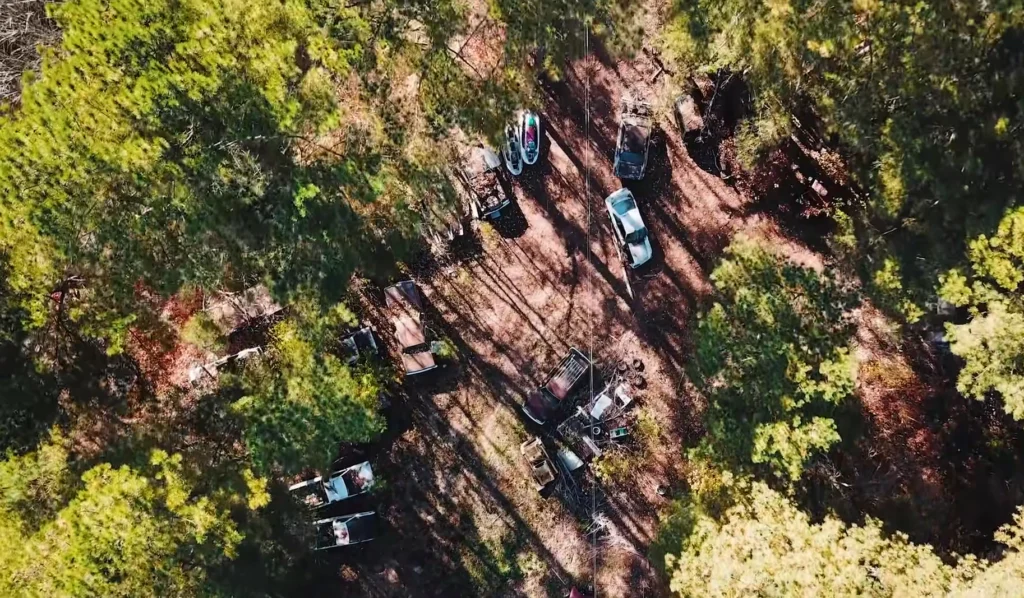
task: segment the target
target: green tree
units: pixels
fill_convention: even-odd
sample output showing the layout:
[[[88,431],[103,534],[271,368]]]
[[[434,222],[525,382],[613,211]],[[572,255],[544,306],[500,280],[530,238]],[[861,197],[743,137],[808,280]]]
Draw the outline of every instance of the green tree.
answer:
[[[327,467],[336,455],[340,444],[369,442],[383,431],[384,423],[377,410],[383,382],[381,374],[365,366],[352,370],[338,356],[338,335],[341,325],[351,319],[351,314],[340,305],[321,315],[315,307],[298,308],[300,315],[277,325],[272,332],[273,340],[265,358],[245,367],[237,382],[244,395],[233,407],[244,419],[244,436],[254,464],[262,472],[298,473],[301,469]]]
[[[1024,209],[1017,208],[1007,212],[993,236],[981,235],[969,243],[969,269],[953,269],[942,277],[940,295],[955,305],[968,307],[972,319],[964,325],[946,324],[947,335],[952,351],[965,360],[958,377],[958,388],[963,394],[983,401],[993,391],[1002,398],[1005,410],[1018,420],[1024,419],[1024,298],[1019,291],[1024,278]]]
[[[54,5],[52,10],[63,34],[61,47],[46,51],[40,74],[26,81],[20,107],[0,120],[0,254],[7,254],[12,287],[28,310],[26,320],[38,328],[46,318],[46,298],[58,289],[61,307],[84,334],[105,338],[112,353],[122,349],[128,329],[138,323],[146,292],[166,297],[187,285],[210,290],[254,275],[272,278],[282,296],[304,287],[316,288],[333,303],[357,266],[369,270],[385,262],[393,222],[367,219],[363,209],[393,186],[399,171],[374,143],[322,143],[318,135],[341,122],[335,87],[359,65],[370,28],[357,11],[339,9],[328,31],[305,2],[204,1],[76,0]]]
[[[207,567],[232,557],[241,538],[229,510],[239,497],[222,490],[200,495],[180,457],[154,450],[143,467],[96,465],[77,478],[69,470],[65,445],[58,436],[34,453],[0,462],[0,536],[8,541],[0,558],[0,592],[7,596],[172,596],[199,595]],[[265,504],[265,491],[257,478],[251,478],[247,502],[251,508]]]
[[[900,534],[885,536],[879,522],[869,519],[861,526],[849,526],[831,516],[815,524],[785,497],[762,483],[740,480],[729,490],[734,502],[720,513],[708,514],[692,503],[681,505],[677,516],[684,520],[682,546],[665,558],[672,591],[681,597],[704,596],[829,596],[842,597],[865,596],[944,596],[955,584],[967,582],[978,569],[975,559],[966,559],[956,567],[946,565],[930,546],[913,544]]]
[[[971,555],[944,560],[931,546],[911,543],[903,533],[886,534],[879,522],[869,517],[862,525],[850,525],[830,515],[815,523],[786,497],[763,483],[721,472],[715,485],[697,488],[693,495],[674,504],[662,535],[675,543],[664,559],[672,591],[681,597],[779,596],[889,597],[893,596],[998,597],[1020,595],[1024,589],[1024,509],[1018,509],[1012,521],[999,528],[994,539],[1004,547],[995,563]]]
[[[1024,508],[1019,507],[1012,522],[1001,527],[995,534],[994,539],[1004,547],[1001,558],[974,575],[971,579],[956,586],[952,595],[973,598],[1012,596],[1018,595],[1024,592]]]
[[[789,263],[748,240],[737,241],[726,250],[726,256],[712,274],[718,301],[700,317],[695,335],[695,352],[689,375],[709,399],[705,416],[707,435],[699,451],[738,467],[761,463],[783,478],[793,480],[799,478],[808,459],[840,440],[832,412],[853,393],[855,364],[848,350],[851,328],[844,312],[853,306],[853,297],[827,276]]]
[[[222,352],[227,347],[227,340],[207,313],[200,311],[189,319],[182,328],[181,335],[184,340],[204,350],[216,353]]]
[[[1020,205],[1024,178],[1024,137],[1016,133],[1024,119],[1024,67],[1018,59],[1024,14],[1018,1],[979,3],[868,1],[841,3],[678,0],[662,38],[669,58],[684,70],[740,72],[750,87],[752,111],[749,121],[740,128],[740,144],[757,157],[786,140],[794,129],[793,114],[800,114],[806,128],[819,131],[845,156],[854,183],[865,192],[865,209],[854,210],[863,258],[856,262],[866,280],[897,277],[900,281],[883,280],[891,295],[885,303],[912,319],[921,315],[920,305],[931,299],[935,277],[963,260],[966,240],[993,227],[1007,206]],[[907,300],[919,306],[908,310]]]

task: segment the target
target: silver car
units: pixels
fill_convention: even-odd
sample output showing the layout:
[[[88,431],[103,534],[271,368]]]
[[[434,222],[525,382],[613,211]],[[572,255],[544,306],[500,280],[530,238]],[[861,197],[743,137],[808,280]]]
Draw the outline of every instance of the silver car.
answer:
[[[651,259],[653,251],[648,232],[640,213],[634,197],[628,189],[623,188],[606,197],[605,204],[612,222],[612,226],[618,245],[631,268],[636,268],[646,263]]]

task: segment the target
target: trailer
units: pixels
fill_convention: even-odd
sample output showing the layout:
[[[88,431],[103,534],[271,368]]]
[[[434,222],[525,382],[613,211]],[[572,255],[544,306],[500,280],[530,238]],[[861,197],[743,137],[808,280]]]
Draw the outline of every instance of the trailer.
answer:
[[[555,470],[545,448],[541,439],[536,437],[531,440],[528,440],[521,444],[520,449],[521,453],[529,464],[531,469],[531,477],[537,490],[541,491],[555,480]]]
[[[571,348],[569,352],[551,372],[540,386],[529,393],[522,407],[524,414],[530,419],[538,424],[543,425],[556,414],[562,410],[563,406],[569,403],[580,384],[590,371],[592,366],[591,362],[582,352],[575,348]]]
[[[363,462],[341,470],[333,472],[325,481],[321,476],[295,484],[289,487],[289,492],[308,508],[319,509],[333,503],[338,502],[369,491],[373,487],[374,479],[372,469],[369,462]]]
[[[332,549],[371,541],[376,537],[378,522],[376,512],[369,511],[319,520],[313,523],[315,530],[314,550],[319,551]]]

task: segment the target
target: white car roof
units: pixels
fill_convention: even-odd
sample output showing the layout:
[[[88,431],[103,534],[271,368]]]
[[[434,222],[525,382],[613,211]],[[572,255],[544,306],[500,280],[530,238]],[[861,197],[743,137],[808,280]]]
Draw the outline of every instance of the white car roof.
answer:
[[[617,215],[623,226],[623,228],[626,234],[645,228],[642,218],[638,209],[634,208],[624,215]]]

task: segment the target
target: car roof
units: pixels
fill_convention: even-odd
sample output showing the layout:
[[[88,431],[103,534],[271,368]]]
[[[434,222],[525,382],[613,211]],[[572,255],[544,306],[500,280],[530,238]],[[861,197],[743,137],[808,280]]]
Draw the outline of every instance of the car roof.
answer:
[[[546,383],[545,387],[552,396],[561,401],[566,398],[580,379],[586,372],[590,365],[589,360],[581,353],[576,350],[570,350],[569,354],[559,363],[558,369]]]
[[[422,302],[418,287],[413,280],[405,280],[397,283],[385,289],[385,302],[388,307],[397,307],[405,309],[409,307],[413,307],[418,311],[422,311]]]
[[[373,539],[376,535],[377,520],[375,512],[367,512],[358,514],[354,517],[345,522],[351,539],[353,543]]]
[[[627,189],[623,188],[609,196],[606,201],[609,206],[614,206],[628,199],[633,203],[633,208],[622,214],[612,207],[613,217],[619,220],[626,234],[642,229],[646,228],[639,210],[634,196]]]
[[[552,411],[557,408],[557,404],[553,404],[553,399],[549,398],[539,388],[528,392],[524,406],[524,410],[536,421],[541,422],[546,422]]]
[[[426,334],[422,323],[418,321],[411,316],[403,314],[393,319],[393,323],[395,327],[395,335],[403,349],[423,344],[426,342]]]
[[[626,234],[646,228],[638,209],[634,208],[624,215],[616,214],[616,217],[619,219]]]

